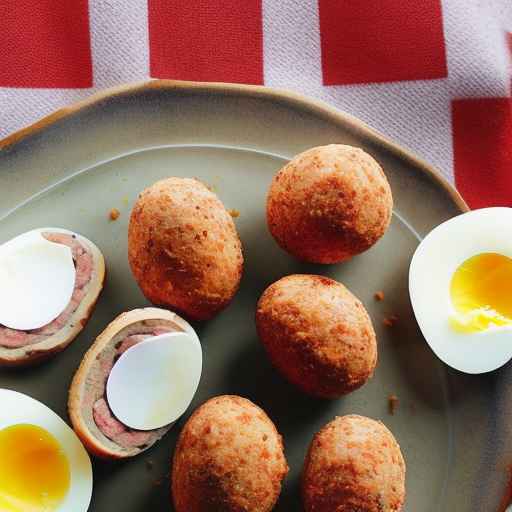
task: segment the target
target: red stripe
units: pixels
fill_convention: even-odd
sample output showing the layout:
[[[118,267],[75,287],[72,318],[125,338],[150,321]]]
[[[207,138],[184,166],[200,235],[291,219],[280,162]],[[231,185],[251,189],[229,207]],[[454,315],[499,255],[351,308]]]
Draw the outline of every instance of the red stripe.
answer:
[[[319,0],[323,78],[324,85],[329,85],[442,78],[447,76],[447,71],[441,7],[440,0]]]
[[[263,83],[262,0],[148,0],[149,14],[150,68],[152,77],[191,80],[237,82],[259,84]]]
[[[473,208],[479,208],[489,206],[512,206],[512,100],[508,98],[485,98],[481,99],[464,99],[452,101],[455,183],[468,203]]]
[[[89,29],[88,0],[0,0],[0,32],[1,36],[0,65],[0,86],[9,87],[52,88],[80,88],[92,86],[92,66]]]

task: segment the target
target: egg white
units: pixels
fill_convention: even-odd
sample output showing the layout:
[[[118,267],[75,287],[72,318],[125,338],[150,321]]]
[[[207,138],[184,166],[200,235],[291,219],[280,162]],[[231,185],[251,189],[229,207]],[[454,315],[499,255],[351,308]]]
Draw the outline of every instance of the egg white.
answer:
[[[67,495],[57,510],[61,512],[87,512],[91,500],[93,485],[93,478],[91,462],[89,456],[74,432],[56,413],[40,402],[24,394],[6,389],[0,389],[0,430],[18,424],[29,424],[38,426],[46,430],[55,437],[68,459],[70,472],[70,486]]]
[[[172,332],[149,338],[133,346],[123,353],[114,365],[109,376],[106,388],[109,406],[116,417],[125,425],[140,430],[152,430],[172,424],[187,410],[198,388],[202,369],[202,349],[198,338],[186,332]]]
[[[42,236],[42,232],[67,232],[62,230],[49,228],[40,228],[19,235],[0,246],[0,287],[3,291],[0,295],[0,323],[12,329],[23,330],[36,329],[48,324],[63,312],[71,299],[75,285],[76,273],[71,249],[65,245],[51,242]]]
[[[484,253],[496,253],[512,258],[512,208],[497,207],[471,211],[451,219],[438,226],[425,237],[418,247],[412,259],[409,274],[409,288],[411,301],[416,318],[425,339],[436,355],[448,365],[462,372],[473,374],[489,372],[502,366],[512,358],[512,326],[492,327],[488,330],[471,333],[460,333],[452,329],[449,324],[449,319],[455,312],[450,295],[450,287],[452,276],[460,265],[469,258]]]

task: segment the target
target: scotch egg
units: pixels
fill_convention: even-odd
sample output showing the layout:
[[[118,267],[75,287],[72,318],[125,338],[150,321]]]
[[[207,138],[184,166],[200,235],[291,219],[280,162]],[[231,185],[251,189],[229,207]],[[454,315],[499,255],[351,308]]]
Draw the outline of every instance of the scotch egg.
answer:
[[[7,512],[87,512],[91,498],[93,483],[91,462],[87,453],[73,431],[55,412],[31,397],[11,390],[0,389],[0,402],[2,406],[0,412],[0,510]]]
[[[437,356],[448,365],[462,372],[473,374],[489,372],[499,368],[512,358],[512,238],[508,232],[512,223],[512,208],[497,207],[472,211],[453,218],[438,226],[424,238],[418,247],[411,261],[409,276],[409,288],[412,306],[418,323],[425,339]]]

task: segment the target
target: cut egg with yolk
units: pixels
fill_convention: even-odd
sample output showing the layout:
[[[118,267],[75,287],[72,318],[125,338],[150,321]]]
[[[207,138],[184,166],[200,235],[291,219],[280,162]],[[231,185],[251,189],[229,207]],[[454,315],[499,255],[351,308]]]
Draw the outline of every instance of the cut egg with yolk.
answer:
[[[499,368],[512,358],[512,238],[508,232],[512,222],[512,209],[499,207],[471,211],[449,220],[438,226],[423,239],[412,258],[409,275],[409,288],[412,306],[418,323],[427,342],[438,357],[448,365],[460,371],[474,374],[488,372]]]
[[[26,395],[10,390],[0,389],[0,502],[0,511],[8,512],[87,512],[91,498],[93,483],[91,462],[87,453],[71,428],[53,411],[38,401]]]
[[[50,241],[43,236],[43,232],[57,232],[62,231],[54,228],[32,230],[16,237],[0,246],[0,324],[15,330],[30,330],[39,328],[50,323],[62,313],[71,299],[75,283],[76,273],[71,250],[68,246]]]
[[[152,337],[135,345],[122,354],[113,367],[108,378],[106,390],[108,403],[110,408],[119,421],[133,429],[144,430],[158,429],[174,422],[186,411],[194,396],[199,384],[202,368],[202,351],[199,339],[191,327],[187,332],[172,332]]]

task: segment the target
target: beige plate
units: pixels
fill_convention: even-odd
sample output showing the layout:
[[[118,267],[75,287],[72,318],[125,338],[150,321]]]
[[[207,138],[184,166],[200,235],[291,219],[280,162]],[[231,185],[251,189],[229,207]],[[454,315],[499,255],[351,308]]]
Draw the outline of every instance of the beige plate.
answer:
[[[504,484],[506,462],[496,452],[508,453],[502,402],[507,396],[505,369],[490,376],[465,376],[448,370],[431,352],[418,330],[410,308],[407,287],[408,264],[420,237],[438,224],[467,208],[461,198],[432,168],[350,116],[294,94],[256,87],[159,81],[109,91],[49,117],[0,143],[0,243],[31,228],[54,225],[77,231],[96,242],[106,256],[109,280],[91,322],[72,346],[49,363],[34,369],[0,372],[0,387],[12,388],[38,398],[66,418],[67,387],[85,351],[108,322],[120,312],[146,304],[129,271],[126,255],[126,231],[130,209],[139,191],[161,177],[172,176],[196,176],[212,185],[227,206],[241,211],[236,221],[245,248],[246,266],[241,289],[232,305],[215,319],[198,327],[206,357],[203,376],[192,409],[213,395],[231,393],[247,396],[266,410],[284,436],[290,470],[277,511],[300,510],[298,483],[303,457],[314,432],[337,414],[356,413],[382,419],[398,437],[407,461],[407,512],[496,511]],[[264,212],[265,194],[272,176],[291,156],[309,147],[334,142],[361,146],[381,162],[389,178],[395,198],[395,214],[389,233],[371,250],[347,264],[331,266],[300,265],[277,247],[267,231]],[[305,397],[282,380],[270,366],[258,342],[253,321],[255,304],[266,285],[291,272],[323,273],[344,282],[367,305],[378,333],[380,357],[375,377],[364,388],[339,401],[320,401]],[[95,463],[95,489],[91,511],[169,511],[168,465],[177,436],[188,413],[157,446],[136,459],[118,464]],[[401,402],[394,417],[387,412],[387,395],[396,394]],[[385,328],[381,321],[390,312],[400,317],[394,329]],[[119,220],[111,223],[106,216],[113,206],[122,212]],[[372,299],[376,290],[384,290],[386,297],[380,304]]]

